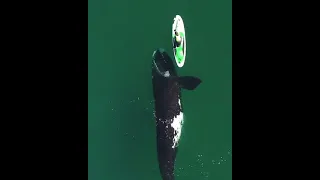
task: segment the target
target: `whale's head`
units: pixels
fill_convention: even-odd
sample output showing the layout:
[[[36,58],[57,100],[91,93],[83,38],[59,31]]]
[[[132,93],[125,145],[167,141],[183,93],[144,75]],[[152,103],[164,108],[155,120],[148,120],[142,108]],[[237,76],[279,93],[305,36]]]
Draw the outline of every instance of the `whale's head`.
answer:
[[[164,49],[160,48],[153,52],[152,59],[152,66],[154,74],[156,73],[157,74],[166,77],[175,76],[177,75],[174,63],[168,54]]]

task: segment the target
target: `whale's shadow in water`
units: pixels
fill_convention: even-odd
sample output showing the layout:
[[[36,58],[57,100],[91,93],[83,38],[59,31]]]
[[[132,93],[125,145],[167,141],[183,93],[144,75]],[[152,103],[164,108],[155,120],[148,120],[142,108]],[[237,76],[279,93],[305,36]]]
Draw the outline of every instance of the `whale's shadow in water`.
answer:
[[[113,108],[108,116],[112,118],[105,121],[112,121],[112,127],[106,128],[116,133],[109,133],[112,138],[107,138],[109,141],[104,144],[113,149],[114,154],[107,155],[111,161],[106,164],[113,164],[112,168],[107,171],[115,171],[120,174],[115,179],[127,179],[129,176],[132,179],[155,179],[160,178],[160,173],[158,167],[156,145],[156,132],[154,114],[154,106],[152,97],[151,77],[149,83],[151,88],[146,90],[150,94],[141,96],[140,92],[131,89],[121,90],[125,95],[121,97],[121,100],[114,102],[110,102]],[[110,142],[111,139],[114,142]]]

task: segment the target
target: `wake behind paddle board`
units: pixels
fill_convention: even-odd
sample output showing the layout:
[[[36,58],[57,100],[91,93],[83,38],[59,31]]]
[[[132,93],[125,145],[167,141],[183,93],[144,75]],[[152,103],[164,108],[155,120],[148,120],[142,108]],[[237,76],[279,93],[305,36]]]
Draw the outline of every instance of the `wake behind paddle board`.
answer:
[[[183,67],[185,62],[186,56],[186,37],[184,23],[180,15],[176,15],[172,26],[172,35],[173,51],[176,63],[179,68]],[[181,38],[181,42],[180,46],[176,47],[175,38],[175,30],[178,32]]]

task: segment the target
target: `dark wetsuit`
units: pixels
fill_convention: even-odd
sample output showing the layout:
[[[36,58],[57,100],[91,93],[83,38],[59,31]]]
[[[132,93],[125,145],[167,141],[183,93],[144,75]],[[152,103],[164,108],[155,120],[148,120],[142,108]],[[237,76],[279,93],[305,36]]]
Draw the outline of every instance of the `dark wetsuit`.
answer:
[[[181,45],[181,41],[179,44],[176,40],[174,36],[173,41],[173,47],[175,48],[180,46]]]

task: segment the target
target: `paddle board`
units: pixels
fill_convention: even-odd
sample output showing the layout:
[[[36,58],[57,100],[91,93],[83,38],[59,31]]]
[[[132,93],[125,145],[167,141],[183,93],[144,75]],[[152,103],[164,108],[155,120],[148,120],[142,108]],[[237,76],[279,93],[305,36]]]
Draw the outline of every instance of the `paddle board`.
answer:
[[[172,37],[173,51],[175,59],[177,66],[181,68],[182,67],[184,66],[186,57],[186,37],[184,23],[180,15],[176,15],[173,22],[172,27]],[[175,40],[176,36],[176,32],[179,34],[181,41],[180,45],[178,47]]]

